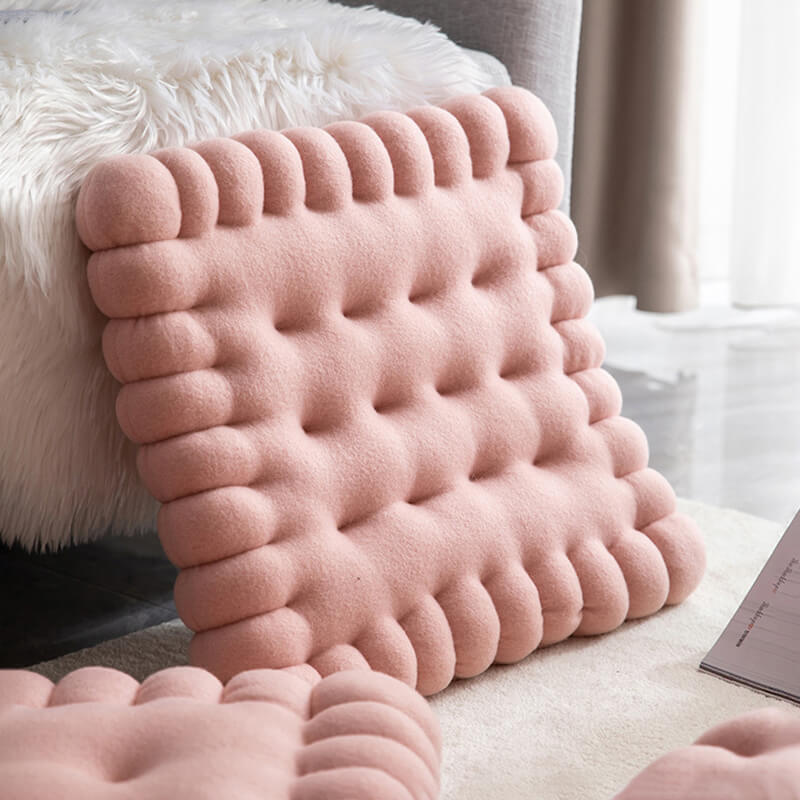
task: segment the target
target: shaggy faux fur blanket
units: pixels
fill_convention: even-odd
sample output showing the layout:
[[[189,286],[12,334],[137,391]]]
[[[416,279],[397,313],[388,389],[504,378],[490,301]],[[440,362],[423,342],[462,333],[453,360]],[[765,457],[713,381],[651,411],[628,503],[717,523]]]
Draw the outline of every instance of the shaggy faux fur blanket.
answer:
[[[143,152],[261,127],[277,129],[359,117],[375,109],[403,109],[490,87],[498,82],[498,72],[456,46],[434,27],[369,8],[350,9],[318,0],[258,0],[94,1],[55,0],[29,3],[31,12],[0,11],[0,415],[0,539],[30,547],[54,547],[92,537],[108,529],[128,532],[152,526],[155,507],[136,475],[132,450],[113,417],[117,386],[103,364],[100,347],[101,318],[90,302],[85,276],[87,255],[74,229],[74,200],[82,180],[97,161],[111,154]],[[0,0],[0,9],[20,6],[12,0]]]

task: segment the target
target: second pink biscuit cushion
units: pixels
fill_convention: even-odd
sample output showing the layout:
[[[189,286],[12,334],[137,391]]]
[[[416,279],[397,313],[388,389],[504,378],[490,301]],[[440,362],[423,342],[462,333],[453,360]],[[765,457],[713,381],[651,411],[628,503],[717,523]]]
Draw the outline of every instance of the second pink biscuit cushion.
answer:
[[[399,677],[425,694],[569,636],[602,633],[688,596],[704,571],[704,550],[693,522],[675,512],[675,495],[662,477],[647,467],[647,443],[640,429],[619,415],[621,400],[615,381],[601,369],[604,342],[584,318],[592,302],[592,284],[575,262],[575,229],[557,208],[562,191],[553,121],[541,102],[522,89],[500,89],[403,114],[379,112],[361,121],[275,132],[259,131],[148,155],[120,157],[97,166],[82,189],[77,208],[78,231],[92,251],[88,275],[95,302],[110,319],[102,343],[110,370],[123,384],[116,407],[124,432],[141,445],[138,462],[143,480],[162,504],[158,529],[167,554],[182,570],[175,587],[178,610],[195,635],[190,658],[225,679],[241,670],[308,662],[322,673],[366,665]]]
[[[800,714],[788,710],[764,709],[747,714],[724,723],[707,732],[693,745],[663,757],[643,771],[624,791],[617,795],[616,800],[752,800],[800,800]]]
[[[223,687],[213,675],[192,667],[171,668],[150,676],[141,685],[123,672],[91,666],[69,674],[56,685],[39,675],[23,671],[0,671],[0,795],[5,800],[435,800],[438,794],[440,744],[438,726],[424,699],[402,683],[379,673],[342,673],[320,681],[314,670],[283,671],[259,670],[240,674]]]

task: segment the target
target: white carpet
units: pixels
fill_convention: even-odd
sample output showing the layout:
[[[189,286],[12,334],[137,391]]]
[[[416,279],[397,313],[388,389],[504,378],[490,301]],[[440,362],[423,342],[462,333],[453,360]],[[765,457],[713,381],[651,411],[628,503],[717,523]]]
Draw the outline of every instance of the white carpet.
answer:
[[[432,700],[445,736],[442,800],[608,800],[648,763],[666,752],[691,742],[708,727],[747,710],[772,704],[794,707],[697,671],[697,665],[722,630],[782,533],[779,525],[737,512],[683,501],[681,507],[698,521],[707,538],[710,569],[698,590],[686,603],[598,638],[574,640],[539,651],[518,665],[494,668],[479,678],[456,683]],[[154,670],[184,662],[188,633],[180,623],[169,623],[36,666],[36,670],[54,679],[77,667],[98,663],[122,669],[141,679]]]

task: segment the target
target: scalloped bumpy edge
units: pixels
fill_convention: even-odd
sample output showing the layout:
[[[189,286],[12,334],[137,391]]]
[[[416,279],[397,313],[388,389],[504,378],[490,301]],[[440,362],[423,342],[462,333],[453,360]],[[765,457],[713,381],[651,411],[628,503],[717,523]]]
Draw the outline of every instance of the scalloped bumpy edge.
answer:
[[[797,800],[800,796],[800,717],[796,712],[777,708],[766,708],[753,711],[720,724],[705,733],[691,746],[677,750],[659,759],[642,771],[622,792],[615,796],[615,800],[761,800]]]
[[[175,667],[155,673],[140,684],[125,672],[93,666],[71,672],[55,684],[38,674],[22,670],[0,671],[0,794],[26,798],[28,786],[76,787],[70,798],[82,797],[81,788],[96,790],[108,783],[109,797],[154,797],[195,798],[202,786],[192,784],[192,773],[177,781],[157,756],[143,767],[136,738],[147,733],[147,747],[156,755],[160,750],[149,737],[170,737],[174,731],[195,730],[204,737],[194,750],[182,743],[176,759],[214,759],[214,750],[219,752],[223,785],[229,772],[231,787],[243,787],[238,781],[245,777],[249,797],[279,800],[434,800],[438,795],[441,744],[438,723],[426,701],[410,687],[388,676],[373,672],[342,672],[322,679],[312,668],[304,666],[282,670],[257,670],[241,673],[224,686],[214,675],[196,667]],[[287,774],[279,777],[262,742],[236,751],[236,770],[228,768],[231,729],[241,728],[244,718],[227,719],[217,714],[229,706],[265,731],[274,730],[269,739]],[[113,708],[140,709],[143,715],[122,713],[108,732],[109,748],[97,744],[94,720]],[[114,745],[114,737],[135,736],[129,747]],[[217,726],[220,730],[218,748],[213,745]],[[104,757],[127,763],[103,764]]]
[[[179,521],[176,500],[246,481],[230,480],[219,460],[201,470],[177,468],[175,462],[156,463],[153,446],[140,449],[139,467],[144,481],[163,504],[158,527],[167,554],[182,570],[175,597],[184,620],[199,633],[192,642],[192,660],[226,678],[245,668],[269,666],[254,643],[290,638],[293,664],[308,659],[323,675],[339,669],[370,666],[390,672],[431,695],[453,679],[478,674],[494,661],[513,662],[537,648],[576,633],[600,633],[684,599],[698,584],[705,565],[701,539],[693,521],[675,512],[675,494],[659,474],[647,467],[647,440],[635,424],[619,416],[621,400],[615,381],[600,368],[605,350],[599,334],[583,319],[592,304],[592,286],[584,271],[572,261],[577,247],[574,225],[556,208],[564,189],[561,174],[553,160],[557,139],[552,117],[541,102],[526,90],[509,88],[458,98],[438,107],[373,114],[363,120],[281,132],[257,131],[147,155],[114,158],[95,167],[81,190],[76,211],[79,234],[93,253],[89,263],[89,284],[100,311],[112,318],[104,335],[104,351],[110,370],[124,384],[116,405],[122,427],[133,440],[148,446],[170,437],[170,407],[152,414],[152,398],[138,393],[137,382],[152,375],[143,353],[154,345],[137,338],[136,317],[196,307],[211,289],[208,275],[179,275],[150,257],[133,264],[125,251],[171,240],[201,240],[216,229],[254,226],[264,215],[284,215],[301,206],[326,214],[354,202],[379,204],[391,197],[414,198],[431,190],[516,172],[522,184],[521,217],[535,238],[539,269],[552,287],[551,325],[562,345],[564,373],[579,387],[588,406],[588,423],[608,445],[614,478],[626,481],[637,500],[631,524],[641,540],[608,544],[612,559],[599,552],[566,554],[551,565],[567,596],[557,598],[557,607],[544,609],[545,586],[534,583],[523,565],[489,586],[483,579],[443,601],[444,590],[422,600],[435,602],[405,615],[405,627],[381,633],[396,642],[412,628],[430,655],[435,647],[424,637],[446,636],[445,652],[431,656],[435,674],[418,675],[416,665],[387,661],[385,642],[359,647],[342,642],[321,653],[301,653],[307,634],[294,615],[286,613],[269,636],[258,622],[268,611],[248,608],[261,600],[230,576],[212,583],[192,579],[199,568],[266,545],[243,523],[233,541],[217,535],[221,525],[249,514],[247,503]],[[177,336],[158,351],[163,375],[199,369],[215,358],[213,340]],[[209,593],[223,588],[247,609],[236,619],[220,619],[220,606]],[[588,599],[607,580],[615,594],[607,608],[593,607]],[[518,623],[510,636],[503,635],[504,623]],[[411,497],[407,502],[420,504],[432,499]],[[493,477],[469,474],[470,482]],[[479,615],[469,620],[464,607]],[[378,659],[364,659],[368,648]],[[344,521],[340,530],[360,522]]]

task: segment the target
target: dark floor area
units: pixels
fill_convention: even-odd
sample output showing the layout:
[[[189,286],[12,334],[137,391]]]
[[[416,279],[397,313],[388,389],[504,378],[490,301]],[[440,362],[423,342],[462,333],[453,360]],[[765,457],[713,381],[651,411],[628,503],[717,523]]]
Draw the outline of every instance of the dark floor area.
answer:
[[[175,618],[177,613],[171,596],[176,571],[163,554],[155,534],[136,537],[107,536],[95,542],[66,549],[58,553],[30,554],[18,547],[0,547],[0,668],[23,667]]]

